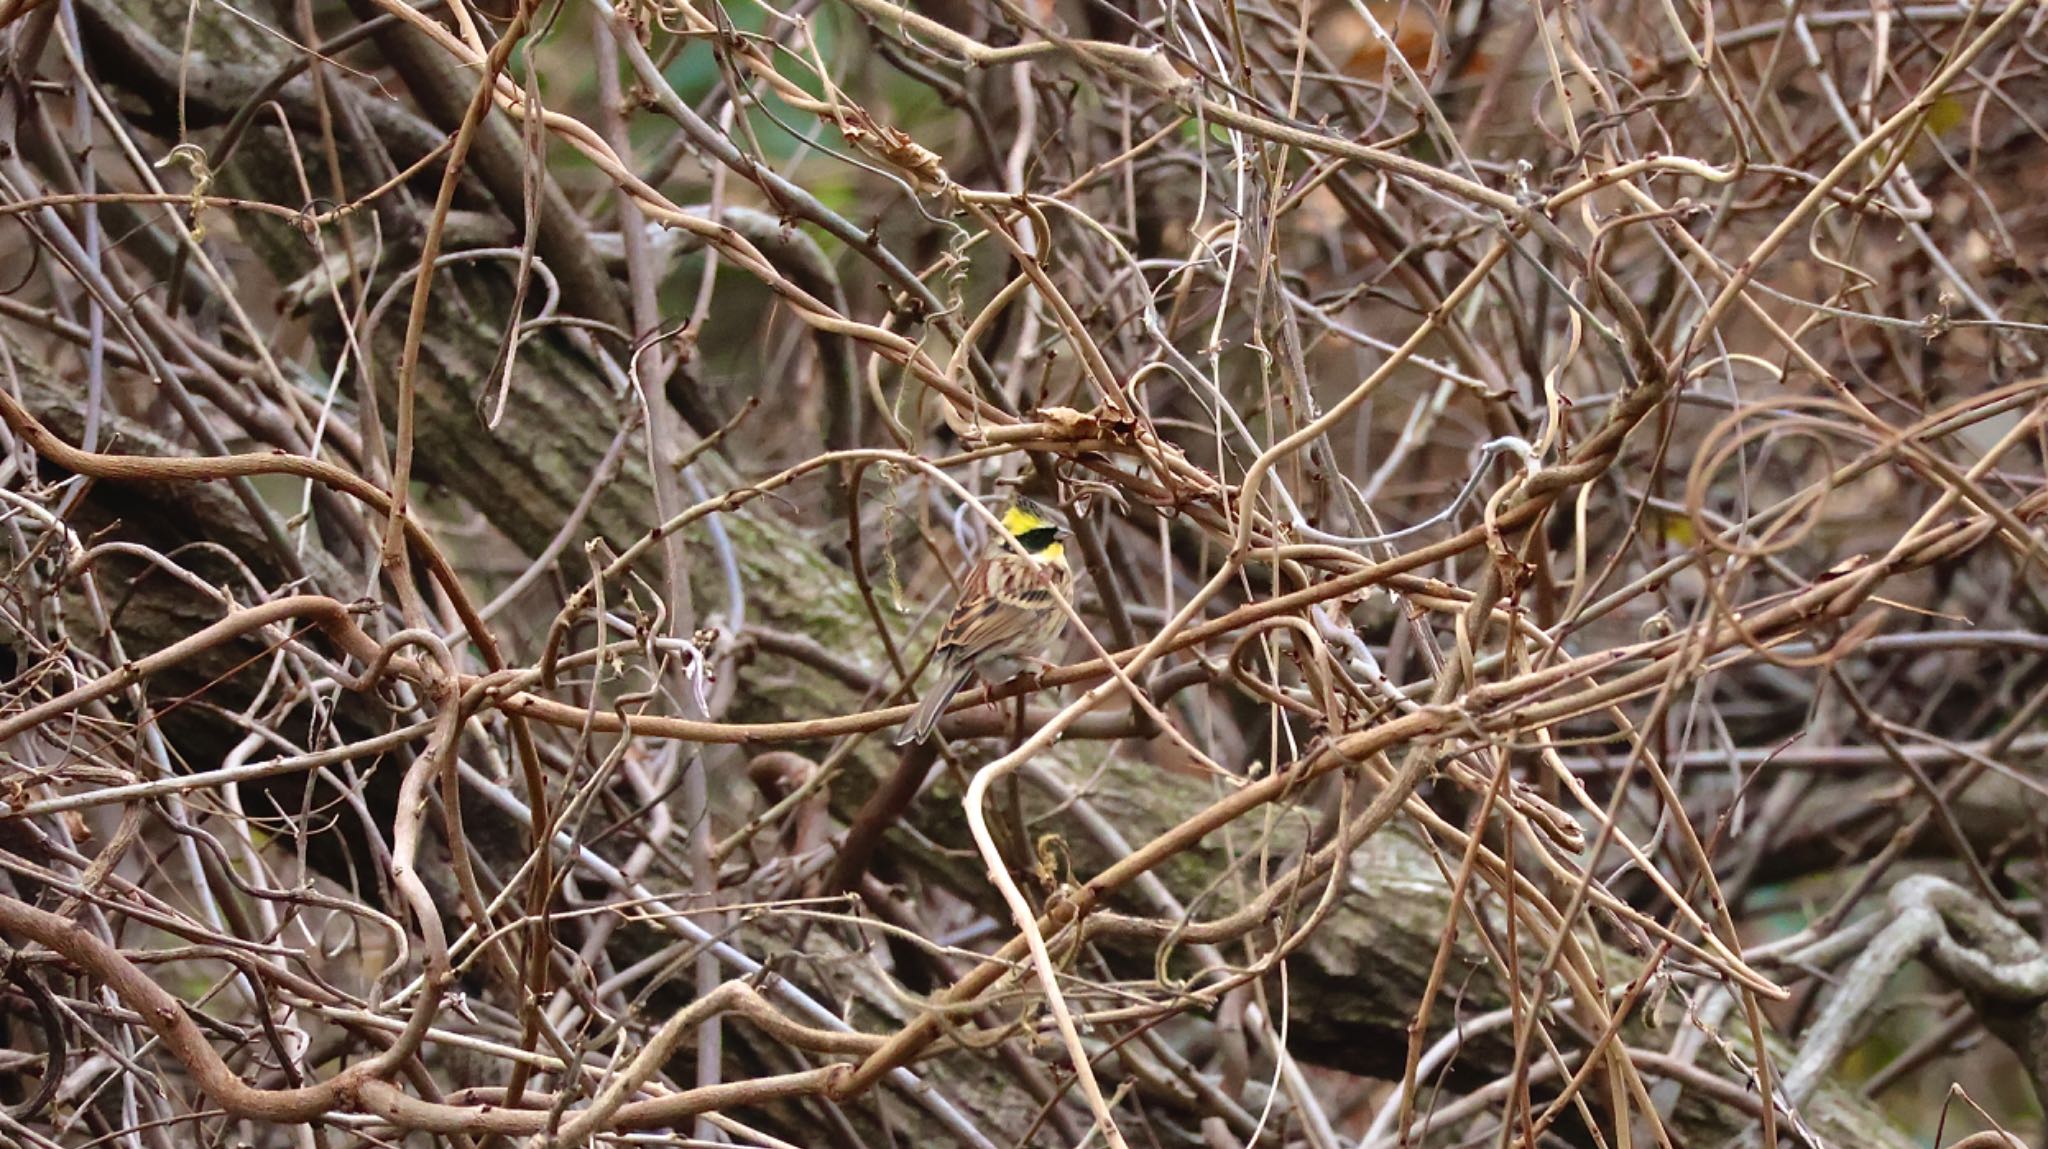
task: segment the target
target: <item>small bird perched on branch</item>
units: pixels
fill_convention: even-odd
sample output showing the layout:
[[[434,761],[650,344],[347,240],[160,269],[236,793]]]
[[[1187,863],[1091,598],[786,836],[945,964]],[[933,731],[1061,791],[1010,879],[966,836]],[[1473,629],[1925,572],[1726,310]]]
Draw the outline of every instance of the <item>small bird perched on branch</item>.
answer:
[[[1035,663],[1065,627],[1066,615],[1058,599],[1071,596],[1074,579],[1064,553],[1065,530],[1036,504],[1019,497],[1006,506],[999,517],[1003,535],[991,539],[963,583],[959,600],[941,633],[933,655],[940,665],[940,682],[926,694],[916,714],[895,738],[896,746],[927,740],[952,698],[975,676],[991,682],[1007,681]]]

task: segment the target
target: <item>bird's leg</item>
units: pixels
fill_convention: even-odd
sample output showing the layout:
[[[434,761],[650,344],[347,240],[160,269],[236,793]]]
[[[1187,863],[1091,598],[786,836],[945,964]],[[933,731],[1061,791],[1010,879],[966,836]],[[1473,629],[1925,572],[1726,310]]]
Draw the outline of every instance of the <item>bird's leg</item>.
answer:
[[[1028,697],[1043,688],[1043,675],[1060,664],[1039,656],[1015,656],[1017,660],[1025,665],[1000,683],[984,680],[992,693],[997,686],[1018,688],[1015,697],[1019,705],[1018,714],[1021,725],[1023,708]],[[987,700],[989,705],[1000,711],[1002,700],[992,697]]]
[[[1043,688],[1043,676],[1060,664],[1058,662],[1039,656],[1019,656],[1019,661],[1027,664],[1010,680],[1024,685],[1024,693],[1034,693]]]
[[[985,693],[983,705],[991,709],[999,721],[1003,712],[1003,700],[994,695],[998,687],[1005,684],[1008,680],[1001,682],[989,677],[978,675],[978,679],[984,687]]]

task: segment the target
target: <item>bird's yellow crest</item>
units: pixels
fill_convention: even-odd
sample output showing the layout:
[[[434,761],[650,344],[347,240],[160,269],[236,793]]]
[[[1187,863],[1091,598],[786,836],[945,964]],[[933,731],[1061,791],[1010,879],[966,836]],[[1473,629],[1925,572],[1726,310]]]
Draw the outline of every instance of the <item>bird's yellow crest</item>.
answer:
[[[1023,501],[1016,501],[1005,507],[1000,520],[1003,529],[1013,537],[1021,537],[1031,531],[1057,525],[1035,506]]]

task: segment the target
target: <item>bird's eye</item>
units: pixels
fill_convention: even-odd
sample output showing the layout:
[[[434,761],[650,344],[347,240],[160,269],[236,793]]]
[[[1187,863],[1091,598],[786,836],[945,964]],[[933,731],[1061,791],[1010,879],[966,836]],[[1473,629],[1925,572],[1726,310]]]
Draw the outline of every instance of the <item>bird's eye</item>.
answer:
[[[1020,532],[1016,537],[1018,541],[1026,550],[1034,552],[1045,549],[1059,540],[1059,527],[1048,525]]]

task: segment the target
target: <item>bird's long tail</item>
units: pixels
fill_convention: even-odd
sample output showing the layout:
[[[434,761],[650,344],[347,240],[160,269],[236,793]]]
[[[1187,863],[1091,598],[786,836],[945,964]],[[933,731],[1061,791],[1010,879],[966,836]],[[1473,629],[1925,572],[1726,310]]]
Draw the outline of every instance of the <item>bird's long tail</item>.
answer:
[[[928,739],[954,696],[973,678],[974,671],[971,665],[955,669],[949,677],[925,695],[916,713],[897,735],[895,745],[902,746],[922,742]]]

